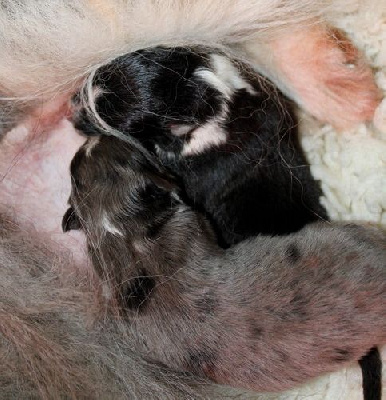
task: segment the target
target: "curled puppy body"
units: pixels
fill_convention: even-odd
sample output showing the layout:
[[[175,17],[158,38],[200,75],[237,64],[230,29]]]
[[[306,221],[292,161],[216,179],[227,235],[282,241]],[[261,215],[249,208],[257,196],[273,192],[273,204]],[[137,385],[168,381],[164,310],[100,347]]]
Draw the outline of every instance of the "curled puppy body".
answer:
[[[237,55],[272,78],[287,94],[312,114],[324,121],[343,126],[370,120],[379,101],[378,91],[371,72],[363,57],[342,33],[328,26],[331,15],[344,11],[357,0],[314,1],[310,0],[278,0],[273,2],[266,0],[197,0],[192,2],[181,0],[164,1],[160,0],[88,0],[66,1],[58,0],[24,1],[4,0],[0,6],[0,37],[2,52],[0,64],[0,98],[8,112],[0,112],[5,119],[0,126],[8,127],[9,123],[20,115],[20,110],[34,110],[33,115],[48,108],[40,103],[57,101],[58,95],[71,94],[90,71],[120,55],[140,49],[159,45],[176,46],[212,45],[220,47]]]
[[[72,180],[71,209],[87,236],[89,249],[94,265],[110,289],[111,299],[118,303],[132,333],[138,336],[139,345],[148,357],[177,370],[187,371],[219,383],[261,391],[283,390],[361,358],[372,346],[385,342],[386,323],[383,317],[386,304],[386,260],[385,235],[380,231],[353,225],[311,224],[300,232],[283,237],[257,237],[243,242],[227,250],[219,248],[209,223],[201,214],[194,212],[180,200],[175,184],[155,161],[129,144],[113,137],[101,137],[89,140],[74,157],[71,167]]]
[[[231,245],[256,234],[284,234],[296,231],[309,222],[327,218],[326,212],[319,202],[321,191],[317,182],[313,179],[298,140],[297,123],[292,104],[266,80],[241,64],[212,49],[166,48],[156,48],[125,55],[96,71],[84,91],[89,104],[87,109],[82,109],[75,118],[75,127],[84,133],[91,135],[110,128],[137,139],[148,150],[159,157],[163,165],[180,179],[188,197],[195,209],[202,209],[209,217],[224,245]],[[88,110],[93,110],[96,115],[90,115]]]

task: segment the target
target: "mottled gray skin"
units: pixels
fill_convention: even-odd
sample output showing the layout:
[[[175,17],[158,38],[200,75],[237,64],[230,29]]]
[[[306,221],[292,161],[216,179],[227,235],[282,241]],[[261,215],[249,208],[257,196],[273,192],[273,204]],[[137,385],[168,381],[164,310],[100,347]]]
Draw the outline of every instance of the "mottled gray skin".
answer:
[[[110,289],[105,292],[118,304],[131,332],[137,337],[138,345],[147,357],[177,370],[190,372],[219,383],[261,391],[285,390],[322,374],[338,369],[347,363],[360,359],[372,347],[386,342],[386,235],[378,229],[354,225],[314,224],[286,237],[255,237],[227,250],[219,249],[209,224],[203,216],[191,210],[178,196],[178,188],[157,163],[131,146],[111,136],[90,139],[77,153],[71,165],[72,180],[71,207],[63,222],[64,229],[81,228],[87,233],[89,250],[95,267]]]

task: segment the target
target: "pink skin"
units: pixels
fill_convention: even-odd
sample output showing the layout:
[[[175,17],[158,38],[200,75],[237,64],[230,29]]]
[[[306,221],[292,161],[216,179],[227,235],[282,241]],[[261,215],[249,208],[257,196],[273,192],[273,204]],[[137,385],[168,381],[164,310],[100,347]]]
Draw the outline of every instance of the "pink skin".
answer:
[[[280,35],[259,47],[255,47],[253,43],[247,44],[247,50],[264,72],[286,93],[308,112],[321,121],[329,123],[339,130],[350,128],[359,123],[372,120],[375,111],[381,100],[380,92],[375,83],[372,71],[362,54],[340,30],[316,24],[300,28],[289,35],[285,33],[284,37]]]
[[[49,238],[59,248],[67,248],[71,250],[76,264],[83,264],[86,258],[85,253],[85,241],[82,233],[75,231],[64,234],[61,228],[61,220],[67,208],[67,201],[71,190],[69,167],[71,159],[84,140],[74,129],[71,123],[62,117],[57,123],[59,113],[55,111],[53,119],[46,113],[47,118],[38,121],[34,118],[26,121],[9,132],[0,144],[0,209],[10,213],[28,230],[37,231]],[[49,126],[46,131],[43,126]],[[39,123],[44,121],[43,125]]]

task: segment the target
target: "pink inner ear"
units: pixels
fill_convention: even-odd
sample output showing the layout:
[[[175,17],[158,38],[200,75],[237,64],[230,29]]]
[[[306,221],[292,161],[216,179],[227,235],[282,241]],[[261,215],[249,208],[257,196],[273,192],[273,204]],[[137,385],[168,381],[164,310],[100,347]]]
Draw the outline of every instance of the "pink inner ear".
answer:
[[[270,42],[270,48],[272,55],[273,68],[276,70],[277,78],[288,91],[291,96],[306,110],[321,121],[330,123],[339,129],[345,129],[357,123],[371,120],[380,101],[380,92],[375,83],[372,71],[361,54],[341,31],[321,25],[312,25],[295,31],[290,35],[280,36]]]

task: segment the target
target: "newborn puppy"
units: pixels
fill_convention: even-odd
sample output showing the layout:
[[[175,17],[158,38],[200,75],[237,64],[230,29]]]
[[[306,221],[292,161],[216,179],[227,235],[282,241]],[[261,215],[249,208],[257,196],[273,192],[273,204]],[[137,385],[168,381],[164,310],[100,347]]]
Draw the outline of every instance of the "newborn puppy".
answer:
[[[213,49],[165,48],[160,47],[125,55],[98,70],[86,86],[84,92],[90,110],[95,112],[90,116],[84,108],[75,119],[75,126],[85,134],[101,133],[101,128],[111,128],[137,139],[151,152],[158,155],[163,164],[180,179],[187,195],[196,209],[203,210],[212,221],[217,232],[225,245],[231,245],[258,233],[271,234],[286,234],[298,230],[307,223],[320,219],[327,219],[326,212],[319,202],[321,192],[319,186],[312,177],[298,140],[297,123],[292,104],[268,82],[254,72]]]
[[[385,236],[381,231],[353,225],[312,224],[291,235],[271,238],[262,236],[247,240],[226,250],[219,248],[210,224],[204,216],[194,211],[179,198],[177,186],[156,160],[127,143],[114,137],[103,136],[87,140],[71,163],[72,185],[69,211],[63,221],[64,230],[79,226],[87,233],[89,251],[95,267],[106,283],[106,296],[117,302],[132,334],[136,335],[146,357],[178,371],[187,371],[218,383],[264,391],[287,389],[361,358],[372,346],[386,342],[386,322],[384,316],[386,304],[386,259]]]

